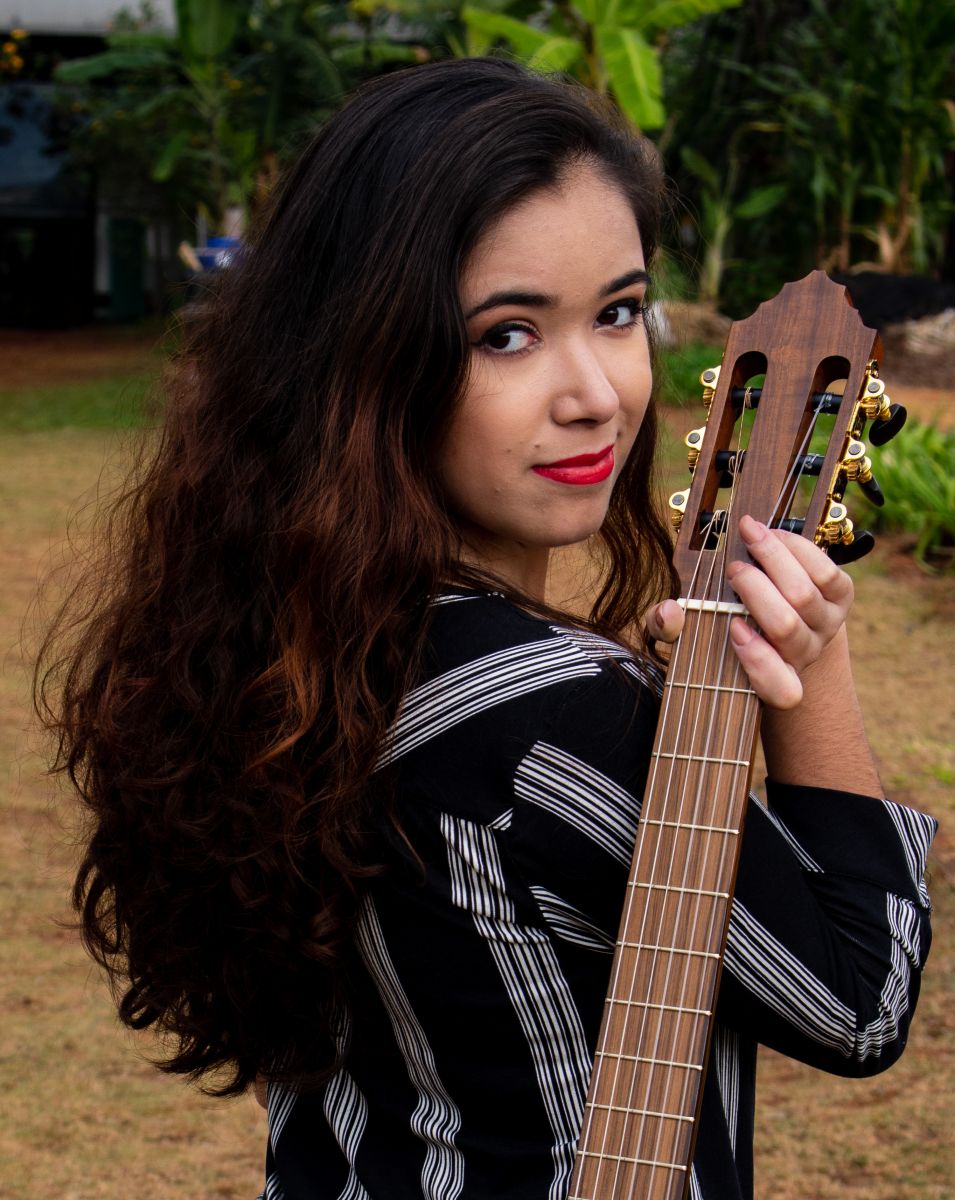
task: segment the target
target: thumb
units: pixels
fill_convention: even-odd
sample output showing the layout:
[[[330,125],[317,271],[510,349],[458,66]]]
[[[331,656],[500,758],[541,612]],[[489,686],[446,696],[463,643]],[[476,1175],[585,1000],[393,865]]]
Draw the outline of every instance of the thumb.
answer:
[[[670,643],[676,641],[682,631],[685,617],[683,610],[679,604],[673,599],[668,599],[652,607],[648,612],[646,620],[647,629],[653,638],[659,641]]]

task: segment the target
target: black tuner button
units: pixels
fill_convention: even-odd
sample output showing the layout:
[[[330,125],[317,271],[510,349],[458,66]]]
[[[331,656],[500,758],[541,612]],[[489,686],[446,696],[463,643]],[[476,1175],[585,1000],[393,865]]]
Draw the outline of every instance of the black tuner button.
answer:
[[[804,519],[800,518],[785,518],[778,521],[774,527],[789,532],[800,534],[802,533],[805,525]]]
[[[879,446],[883,445],[893,438],[901,429],[905,423],[907,415],[906,409],[902,405],[895,403],[890,405],[889,415],[885,420],[872,420],[868,434],[869,443]]]
[[[820,473],[825,460],[825,455],[813,453],[797,456],[797,471],[799,475],[818,476]]]
[[[716,471],[719,472],[718,483],[720,487],[728,487],[733,485],[738,471],[742,472],[746,451],[736,451],[717,450],[715,458]]]
[[[837,543],[828,547],[829,556],[836,564],[845,565],[857,561],[867,554],[874,548],[875,538],[869,531],[863,530],[855,534],[853,541],[849,544]]]
[[[857,481],[862,492],[871,503],[878,507],[882,507],[885,502],[884,494],[875,478],[871,477],[867,482]]]

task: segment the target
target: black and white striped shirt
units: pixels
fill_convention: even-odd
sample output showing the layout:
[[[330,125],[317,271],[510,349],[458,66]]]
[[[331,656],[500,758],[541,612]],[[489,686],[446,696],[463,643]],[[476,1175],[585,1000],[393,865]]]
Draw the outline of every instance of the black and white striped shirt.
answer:
[[[413,850],[386,828],[389,868],[370,884],[357,928],[351,996],[341,1022],[345,1065],[319,1093],[270,1086],[266,1200],[563,1200],[568,1188],[657,715],[658,678],[611,643],[531,617],[499,596],[463,591],[441,596],[434,610],[427,675],[407,697],[381,763],[396,774],[400,822]],[[889,1066],[904,1046],[930,936],[922,871],[936,823],[908,808],[855,795],[768,784],[769,810],[754,801],[747,821],[691,1185],[696,1200],[734,1200],[752,1195],[752,1145],[757,1042],[841,1075],[867,1075]]]

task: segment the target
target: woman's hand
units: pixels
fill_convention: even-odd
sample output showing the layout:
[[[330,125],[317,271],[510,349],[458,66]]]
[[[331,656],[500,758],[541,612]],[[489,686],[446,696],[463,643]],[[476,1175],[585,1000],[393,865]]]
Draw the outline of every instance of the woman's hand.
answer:
[[[853,597],[852,580],[806,537],[770,528],[746,515],[739,522],[740,533],[755,563],[731,562],[726,577],[760,631],[741,618],[732,619],[729,632],[736,653],[757,695],[773,709],[791,709],[803,699],[802,671],[816,661],[844,625]],[[659,641],[674,642],[682,630],[684,615],[676,601],[668,600],[654,607],[647,616],[648,631]]]
[[[740,533],[752,558],[761,566],[733,561],[727,571],[727,579],[759,627],[759,632],[741,618],[734,618],[730,627],[731,642],[756,693],[771,707],[782,709],[794,708],[803,698],[802,672],[819,658],[844,625],[853,599],[853,581],[819,548],[800,535],[769,528],[746,515],[739,522]]]
[[[740,532],[754,563],[732,562],[726,577],[759,628],[758,633],[745,619],[733,617],[729,632],[736,653],[757,695],[765,702],[761,732],[769,776],[779,782],[849,791],[872,796],[883,795],[876,765],[867,743],[852,677],[845,623],[853,598],[853,582],[820,549],[801,536],[771,529],[747,516],[740,519]],[[683,629],[683,611],[675,601],[667,600],[650,611],[647,618],[648,631],[660,641],[674,642]]]

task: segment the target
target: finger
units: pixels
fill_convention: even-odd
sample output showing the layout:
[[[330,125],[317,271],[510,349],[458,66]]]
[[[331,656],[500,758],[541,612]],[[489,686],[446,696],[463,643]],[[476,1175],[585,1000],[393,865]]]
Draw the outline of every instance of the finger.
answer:
[[[818,615],[822,628],[818,629],[808,624],[765,573],[751,564],[732,564],[727,576],[731,585],[767,640],[791,663],[801,668],[814,658],[839,624],[838,617],[831,622],[831,632],[826,625],[824,612]]]
[[[743,619],[734,617],[730,624],[730,638],[738,658],[756,694],[769,706],[778,709],[789,709],[798,705],[802,699],[803,689],[797,672],[766,640]]]
[[[683,629],[685,615],[680,605],[671,598],[655,606],[650,611],[647,618],[647,626],[651,635],[655,640],[671,643],[676,641]]]
[[[751,557],[758,563],[799,616],[812,628],[825,629],[844,619],[852,600],[852,581],[817,547],[798,535],[772,530],[748,516],[740,520],[740,531]]]

